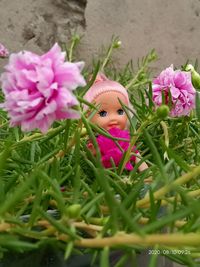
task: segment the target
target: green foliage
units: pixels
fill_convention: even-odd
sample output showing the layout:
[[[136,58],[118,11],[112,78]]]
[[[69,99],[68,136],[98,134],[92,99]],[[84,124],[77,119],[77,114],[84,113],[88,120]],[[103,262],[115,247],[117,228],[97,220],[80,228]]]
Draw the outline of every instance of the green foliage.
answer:
[[[0,253],[15,251],[20,252],[39,249],[51,243],[56,243],[64,251],[66,260],[72,254],[91,252],[94,256],[98,255],[100,260],[100,266],[109,266],[109,256],[112,250],[120,249],[123,253],[114,266],[122,266],[130,257],[134,262],[139,252],[148,249],[154,250],[176,262],[190,266],[196,266],[200,253],[200,212],[199,208],[200,180],[200,128],[199,115],[194,112],[188,117],[174,118],[168,117],[165,109],[161,116],[156,113],[152,99],[151,76],[149,64],[156,59],[155,50],[151,52],[133,67],[133,62],[128,63],[122,70],[116,70],[111,62],[111,51],[118,48],[120,44],[119,39],[113,38],[112,42],[105,55],[93,67],[94,71],[93,80],[99,69],[108,74],[127,87],[134,110],[130,110],[127,114],[131,113],[130,120],[132,143],[136,143],[138,149],[141,153],[142,159],[131,172],[127,172],[124,167],[128,154],[124,156],[124,160],[119,168],[104,169],[101,164],[100,155],[95,139],[95,131],[105,133],[90,123],[82,112],[81,121],[68,121],[56,122],[45,136],[37,132],[27,133],[22,133],[19,128],[10,128],[5,112],[0,111],[0,212]],[[93,156],[87,146],[87,139],[93,140],[98,156]],[[149,169],[139,173],[138,168],[142,161],[147,162]],[[77,41],[75,37],[67,55],[72,59],[72,51]],[[152,255],[149,266],[156,266],[157,255]],[[78,99],[83,103],[82,96],[86,88],[79,91]]]

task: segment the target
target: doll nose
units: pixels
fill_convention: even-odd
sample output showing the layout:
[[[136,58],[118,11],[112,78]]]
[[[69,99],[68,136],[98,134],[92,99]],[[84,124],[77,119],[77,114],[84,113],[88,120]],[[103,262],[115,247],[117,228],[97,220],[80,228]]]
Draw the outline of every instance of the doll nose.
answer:
[[[116,121],[116,115],[115,114],[111,114],[110,117],[110,121]]]
[[[112,124],[117,123],[117,119],[115,114],[112,114],[110,117],[110,123],[114,123]]]

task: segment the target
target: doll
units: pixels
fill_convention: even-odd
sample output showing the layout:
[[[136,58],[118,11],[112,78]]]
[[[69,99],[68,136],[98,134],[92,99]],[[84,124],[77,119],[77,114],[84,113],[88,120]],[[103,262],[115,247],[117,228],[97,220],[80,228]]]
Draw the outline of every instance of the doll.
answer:
[[[94,83],[85,94],[84,99],[93,104],[97,105],[98,110],[95,114],[91,119],[91,122],[100,127],[106,130],[113,136],[119,138],[127,139],[127,141],[118,141],[119,146],[111,139],[107,137],[101,135],[97,136],[97,142],[101,153],[101,157],[102,163],[106,169],[112,167],[112,161],[114,161],[116,167],[118,166],[123,156],[124,152],[128,149],[130,142],[130,136],[127,127],[128,120],[127,116],[120,103],[120,100],[125,106],[130,106],[128,94],[126,89],[119,83],[115,81],[109,80],[106,76],[102,74],[98,74]],[[134,152],[135,156],[132,155],[125,167],[128,170],[132,170],[134,164],[140,161],[141,157],[139,153],[134,146],[131,151]],[[88,147],[94,155],[97,154],[91,141],[88,142]],[[147,164],[144,162],[138,167],[139,171],[142,171],[148,168]]]

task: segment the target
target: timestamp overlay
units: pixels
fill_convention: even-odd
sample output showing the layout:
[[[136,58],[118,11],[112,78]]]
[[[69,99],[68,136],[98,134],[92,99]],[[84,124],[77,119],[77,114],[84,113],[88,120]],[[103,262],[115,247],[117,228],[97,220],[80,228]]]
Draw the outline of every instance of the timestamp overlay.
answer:
[[[187,255],[191,254],[191,251],[187,249],[149,249],[148,252],[149,255]]]

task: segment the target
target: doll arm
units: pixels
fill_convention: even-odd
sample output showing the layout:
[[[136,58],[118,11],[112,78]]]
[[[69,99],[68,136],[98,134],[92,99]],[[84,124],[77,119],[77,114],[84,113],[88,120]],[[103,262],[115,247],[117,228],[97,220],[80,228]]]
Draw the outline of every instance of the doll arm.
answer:
[[[138,167],[139,172],[141,172],[147,169],[148,169],[148,165],[144,162]],[[145,179],[144,180],[145,185],[146,184],[150,184],[153,180],[151,176],[149,177]],[[136,163],[140,162],[141,158],[141,156],[139,152],[137,152],[137,154],[139,157],[136,156],[136,158],[135,163]]]
[[[89,140],[87,144],[88,149],[90,150],[93,156],[96,156],[96,151],[94,146],[92,142]]]
[[[141,164],[140,165],[138,168],[139,172],[141,172],[147,169],[148,169],[148,165],[144,162]],[[140,162],[141,158],[141,156],[139,152],[137,152],[137,154],[139,157],[136,156],[135,162],[136,164]]]

